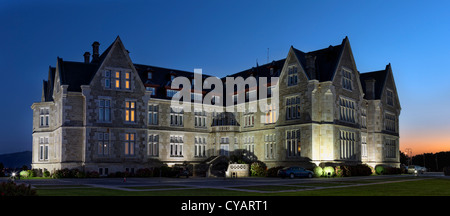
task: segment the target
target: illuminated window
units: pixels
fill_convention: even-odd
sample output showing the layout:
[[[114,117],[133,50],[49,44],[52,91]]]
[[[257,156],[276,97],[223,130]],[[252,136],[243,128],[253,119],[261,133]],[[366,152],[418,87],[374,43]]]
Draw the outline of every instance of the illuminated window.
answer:
[[[135,154],[135,133],[126,133],[125,136],[125,143],[124,150],[125,155],[127,155],[131,156]]]
[[[183,157],[183,138],[182,136],[178,136],[172,135],[174,136],[170,136],[170,156],[173,157]]]
[[[267,124],[271,124],[276,122],[277,118],[277,113],[278,113],[275,108],[275,106],[271,104],[272,105],[268,105],[268,109],[266,114],[265,117],[265,123]]]
[[[98,155],[104,155],[104,156],[109,154],[109,133],[98,133]]]
[[[99,108],[98,113],[100,123],[101,122],[110,122],[111,120],[111,108],[110,103],[111,105],[111,100],[107,99],[100,99],[99,102]]]
[[[300,157],[301,153],[301,147],[300,130],[287,130],[286,133],[286,155],[288,158],[295,157]]]
[[[40,108],[40,127],[48,127],[49,125],[49,108]]]
[[[159,135],[154,134],[150,134],[152,135],[149,135],[148,146],[148,155],[151,156],[159,156]]]
[[[158,105],[149,105],[148,108],[149,108],[148,115],[148,124],[151,125],[158,125],[158,111],[159,113]]]
[[[340,133],[339,139],[340,141],[340,159],[355,159],[355,144],[356,140],[355,137],[355,133],[347,131],[342,130]]]
[[[131,76],[130,72],[126,72],[125,75],[125,89],[130,89],[130,76]]]
[[[115,81],[115,87],[116,89],[120,89],[121,87],[120,83],[121,81],[121,73],[117,71],[116,73],[115,71],[115,77],[114,75]]]
[[[135,122],[136,103],[137,102],[127,101],[126,101],[125,104],[125,122]]]
[[[349,90],[351,91],[352,89],[352,72],[346,69],[342,69],[342,85],[344,89]]]

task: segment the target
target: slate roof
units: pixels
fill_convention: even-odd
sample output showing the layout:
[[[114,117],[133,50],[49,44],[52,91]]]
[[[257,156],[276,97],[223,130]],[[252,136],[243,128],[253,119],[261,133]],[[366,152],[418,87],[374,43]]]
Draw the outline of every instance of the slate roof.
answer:
[[[348,40],[347,36],[340,45],[332,46],[322,49],[306,53],[295,48],[291,47],[295,55],[305,70],[309,79],[318,79],[320,82],[332,80],[344,48]],[[57,58],[58,65],[61,84],[68,85],[68,91],[81,92],[81,85],[88,85],[111,49],[114,43],[112,43],[96,60],[89,63],[69,61],[65,61],[61,58]],[[156,88],[156,95],[152,96],[154,98],[168,99],[166,95],[166,89],[171,87],[171,83],[170,78],[171,74],[178,76],[183,76],[191,79],[195,76],[193,72],[140,64],[133,64],[138,73],[142,81],[146,87],[152,87]],[[279,77],[281,70],[285,63],[286,59],[281,59],[262,65],[257,65],[251,68],[228,76],[235,77],[241,76],[245,79],[250,76],[254,76],[258,82],[260,77],[267,77],[268,84],[270,81],[270,77]],[[381,79],[386,76],[382,70],[365,74],[361,74],[361,83],[365,91],[365,84],[364,80],[372,77],[376,79],[377,96],[379,96],[381,91],[380,87],[385,81]],[[43,88],[45,101],[52,101],[51,96],[53,92],[53,80],[56,71],[54,67],[50,67],[48,80],[43,82]],[[232,91],[226,90],[225,77],[221,79],[224,83],[224,90],[223,95],[233,93],[237,90],[236,88]],[[308,70],[309,64],[308,58],[315,58],[313,70]],[[147,77],[148,71],[152,73],[152,80]],[[211,76],[203,74],[203,80]],[[204,90],[204,95],[210,90]]]
[[[382,90],[383,90],[386,79],[386,77],[388,73],[388,69],[386,66],[386,69],[382,70],[364,73],[360,73],[360,80],[364,94],[364,98],[367,99],[373,99],[377,100],[381,98]],[[370,98],[370,97],[367,93],[366,84],[366,80],[371,80],[371,79],[375,80],[375,85],[374,98]]]

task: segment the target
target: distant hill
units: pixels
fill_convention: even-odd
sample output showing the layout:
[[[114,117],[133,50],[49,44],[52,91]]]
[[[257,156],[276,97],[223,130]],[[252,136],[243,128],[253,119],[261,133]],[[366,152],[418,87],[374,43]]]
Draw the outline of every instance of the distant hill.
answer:
[[[4,167],[7,168],[20,168],[24,165],[26,165],[30,170],[31,166],[32,156],[32,152],[30,151],[23,151],[25,152],[20,152],[5,154],[0,155],[0,163],[3,163]]]

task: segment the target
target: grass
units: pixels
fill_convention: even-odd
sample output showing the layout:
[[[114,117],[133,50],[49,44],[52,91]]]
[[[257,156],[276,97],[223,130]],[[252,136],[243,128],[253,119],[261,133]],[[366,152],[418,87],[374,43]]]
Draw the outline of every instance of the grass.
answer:
[[[91,187],[92,188],[62,188],[57,190],[44,188],[37,188],[37,194],[40,196],[450,196],[450,179],[424,179],[420,180],[397,182],[389,182],[377,181],[382,184],[376,184],[357,186],[346,184],[342,184],[334,182],[312,185],[315,183],[305,184],[305,185],[325,188],[315,190],[276,192],[283,190],[295,190],[302,189],[302,187],[277,185],[265,186],[258,186],[236,187],[242,189],[255,190],[255,192],[238,191],[232,190],[207,188],[195,189],[190,188],[186,189],[173,188],[173,190],[147,191],[124,191],[112,189]],[[338,188],[330,188],[334,184],[338,184],[334,186],[343,186],[347,185],[350,187]],[[274,193],[259,193],[256,191],[270,191]],[[149,189],[149,187],[142,187],[142,189]],[[159,186],[163,188],[168,186]]]

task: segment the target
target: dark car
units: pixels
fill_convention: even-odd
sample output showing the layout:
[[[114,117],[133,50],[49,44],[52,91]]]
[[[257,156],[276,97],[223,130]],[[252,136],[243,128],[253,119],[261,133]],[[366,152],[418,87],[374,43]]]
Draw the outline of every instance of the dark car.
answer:
[[[294,166],[292,167],[286,167],[282,169],[279,170],[277,174],[278,176],[283,178],[287,177],[291,178],[300,177],[305,177],[312,178],[313,176],[313,172],[305,169],[302,167],[298,167]]]
[[[184,177],[189,178],[190,174],[189,170],[187,169],[180,169],[176,176],[178,178],[182,176],[186,176]]]

